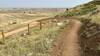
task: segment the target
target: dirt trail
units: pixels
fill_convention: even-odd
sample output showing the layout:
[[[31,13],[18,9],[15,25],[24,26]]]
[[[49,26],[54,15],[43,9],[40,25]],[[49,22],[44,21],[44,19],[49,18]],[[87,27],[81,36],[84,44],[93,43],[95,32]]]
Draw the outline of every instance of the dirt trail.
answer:
[[[30,20],[23,23],[26,24],[30,24],[30,27],[34,27],[38,25],[40,23],[35,21],[45,19],[50,17],[42,17],[40,18],[36,18],[38,19]],[[16,29],[15,30],[5,33],[4,32],[5,37],[15,34],[28,29],[28,27],[26,26],[18,29]],[[0,31],[0,40],[2,38],[1,33]]]
[[[64,29],[57,38],[57,39],[54,40],[53,44],[52,53],[51,51],[51,56],[80,56],[80,50],[79,41],[78,32],[81,26],[81,22],[77,20],[73,19],[71,19],[68,26],[65,28]]]
[[[28,27],[26,26],[21,28],[20,28],[6,33],[4,33],[5,37],[15,34],[28,29]],[[38,22],[33,22],[33,24],[30,24],[30,27],[34,27],[38,25],[40,23]],[[0,37],[1,38],[2,38],[1,34]]]
[[[51,17],[41,17],[31,20],[29,20],[25,22],[22,22],[22,24],[26,24],[31,23],[35,21],[44,19],[49,18]]]

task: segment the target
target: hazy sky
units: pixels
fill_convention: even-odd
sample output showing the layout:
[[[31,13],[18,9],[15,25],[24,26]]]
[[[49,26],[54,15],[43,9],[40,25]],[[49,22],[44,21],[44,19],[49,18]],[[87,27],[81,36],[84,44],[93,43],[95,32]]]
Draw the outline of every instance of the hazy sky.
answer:
[[[48,7],[52,8],[51,7],[53,8],[60,7],[64,8],[62,7],[71,7],[81,4],[91,1],[92,0],[0,0],[0,7],[5,7],[3,8],[8,7],[6,8],[11,7],[27,7],[31,8],[29,7],[35,8],[33,7],[41,8],[44,7],[42,8]]]

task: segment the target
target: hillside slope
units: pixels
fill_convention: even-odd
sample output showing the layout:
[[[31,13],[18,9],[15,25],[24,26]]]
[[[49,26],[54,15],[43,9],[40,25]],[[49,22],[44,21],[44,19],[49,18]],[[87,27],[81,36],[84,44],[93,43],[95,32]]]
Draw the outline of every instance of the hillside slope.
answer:
[[[79,35],[80,35],[80,39],[81,43],[80,41],[81,51],[82,51],[81,56],[100,56],[100,2],[99,1],[95,2],[97,1],[91,1],[91,2],[81,5],[74,7],[75,8],[66,9],[65,13],[62,15],[61,16],[66,18],[71,17],[73,17],[75,19],[74,17],[76,17],[76,19],[78,19],[82,21],[83,27],[82,25]]]
[[[99,20],[100,16],[99,17],[100,13],[100,2],[92,1],[88,3],[85,3],[87,4],[77,6],[73,8],[67,9],[66,10],[64,14],[62,16],[66,17],[70,16],[74,16],[80,18],[87,18],[94,19],[91,21],[98,23],[100,23],[100,18]]]

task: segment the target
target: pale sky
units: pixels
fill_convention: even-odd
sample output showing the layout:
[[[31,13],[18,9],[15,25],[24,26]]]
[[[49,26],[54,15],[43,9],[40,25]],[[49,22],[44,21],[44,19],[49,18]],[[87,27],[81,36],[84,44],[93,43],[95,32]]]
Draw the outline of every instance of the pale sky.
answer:
[[[73,7],[77,5],[78,5],[89,2],[90,1],[92,0],[0,0],[0,8],[14,8],[18,7],[23,8],[62,8]]]

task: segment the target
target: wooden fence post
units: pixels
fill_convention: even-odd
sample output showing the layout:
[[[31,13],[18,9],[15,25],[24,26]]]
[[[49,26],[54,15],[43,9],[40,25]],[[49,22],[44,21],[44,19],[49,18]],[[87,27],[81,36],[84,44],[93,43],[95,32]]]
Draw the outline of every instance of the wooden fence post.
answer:
[[[3,43],[5,43],[5,37],[3,29],[2,31],[2,35]]]
[[[40,31],[42,28],[42,22],[40,20]]]
[[[30,34],[30,25],[28,23],[28,34]]]

